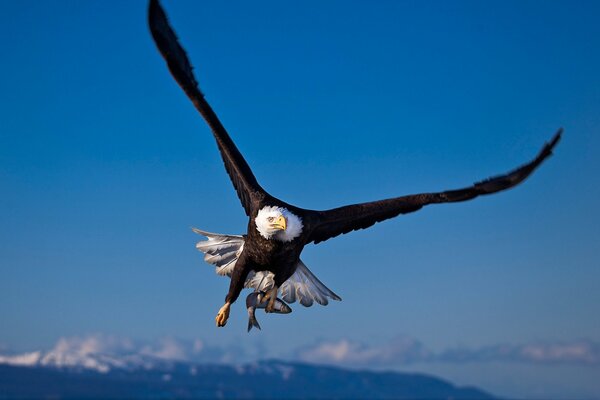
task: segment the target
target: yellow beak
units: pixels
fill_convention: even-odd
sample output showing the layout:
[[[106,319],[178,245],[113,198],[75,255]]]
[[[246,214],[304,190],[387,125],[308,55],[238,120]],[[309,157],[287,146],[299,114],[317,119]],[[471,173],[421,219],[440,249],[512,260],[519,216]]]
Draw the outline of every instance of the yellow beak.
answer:
[[[287,227],[287,223],[285,218],[283,216],[279,216],[272,224],[272,227],[279,230],[283,230],[285,231]]]

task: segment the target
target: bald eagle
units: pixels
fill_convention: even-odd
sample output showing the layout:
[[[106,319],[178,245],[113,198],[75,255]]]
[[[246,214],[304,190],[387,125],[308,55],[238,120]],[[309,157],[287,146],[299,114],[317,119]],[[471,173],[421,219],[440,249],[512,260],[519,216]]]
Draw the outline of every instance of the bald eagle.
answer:
[[[195,79],[190,61],[172,29],[158,0],[149,0],[149,24],[152,36],[172,75],[210,127],[215,139],[226,169],[249,220],[246,235],[223,235],[195,230],[209,238],[196,246],[206,254],[205,260],[216,265],[218,274],[231,276],[230,286],[223,305],[216,316],[216,324],[220,327],[225,325],[229,316],[231,303],[235,302],[245,285],[266,292],[267,312],[272,312],[279,291],[285,301],[292,302],[298,300],[305,306],[313,305],[313,300],[321,304],[327,304],[328,298],[336,300],[341,299],[315,277],[299,258],[304,246],[310,243],[319,243],[354,230],[364,229],[384,220],[419,210],[426,205],[470,200],[481,195],[487,195],[511,188],[523,181],[548,157],[561,137],[561,128],[532,161],[506,174],[490,178],[461,189],[417,194],[346,206],[324,211],[308,210],[287,203],[271,195],[261,187],[244,158],[204,97]]]

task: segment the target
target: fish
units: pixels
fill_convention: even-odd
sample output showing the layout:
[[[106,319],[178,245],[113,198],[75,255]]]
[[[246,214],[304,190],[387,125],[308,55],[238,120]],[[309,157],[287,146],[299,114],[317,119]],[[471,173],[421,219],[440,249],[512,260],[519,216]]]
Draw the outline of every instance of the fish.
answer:
[[[266,308],[268,301],[263,301],[264,296],[265,292],[260,291],[256,291],[249,294],[246,299],[246,305],[248,313],[249,318],[248,325],[248,333],[254,326],[260,330],[261,328],[256,318],[255,313],[256,308]],[[292,312],[292,310],[282,299],[276,298],[273,312],[281,314],[287,314]]]

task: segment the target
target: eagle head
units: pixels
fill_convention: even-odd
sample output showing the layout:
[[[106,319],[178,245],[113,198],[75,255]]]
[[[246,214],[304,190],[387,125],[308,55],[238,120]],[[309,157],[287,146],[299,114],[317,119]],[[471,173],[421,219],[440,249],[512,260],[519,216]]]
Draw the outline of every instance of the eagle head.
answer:
[[[301,234],[303,226],[301,218],[295,215],[285,208],[274,206],[266,206],[260,209],[255,220],[256,228],[263,237],[270,240],[273,239],[286,242],[291,241]]]

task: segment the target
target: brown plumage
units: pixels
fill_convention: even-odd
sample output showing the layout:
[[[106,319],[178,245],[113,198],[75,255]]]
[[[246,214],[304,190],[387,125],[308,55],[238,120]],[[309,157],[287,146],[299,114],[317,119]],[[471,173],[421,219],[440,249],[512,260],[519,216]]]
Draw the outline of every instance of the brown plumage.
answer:
[[[227,320],[230,304],[236,300],[250,271],[269,271],[274,274],[275,292],[296,270],[304,246],[310,242],[318,243],[351,231],[370,227],[374,224],[399,215],[414,212],[429,204],[434,204],[465,201],[481,195],[487,195],[514,187],[525,179],[549,156],[561,137],[562,129],[558,130],[550,142],[545,145],[535,159],[511,172],[488,179],[462,189],[410,195],[372,202],[350,205],[325,211],[306,210],[286,203],[268,194],[259,184],[252,171],[199,89],[186,53],[179,43],[158,0],[151,0],[149,8],[149,24],[152,35],[173,76],[208,124],[216,141],[226,169],[249,220],[248,231],[245,237],[243,250],[236,262],[231,277],[230,288],[226,298],[226,303],[217,317],[217,325],[223,326]],[[300,233],[291,240],[275,240],[259,232],[256,221],[259,211],[269,206],[281,207],[301,219],[302,224]]]

